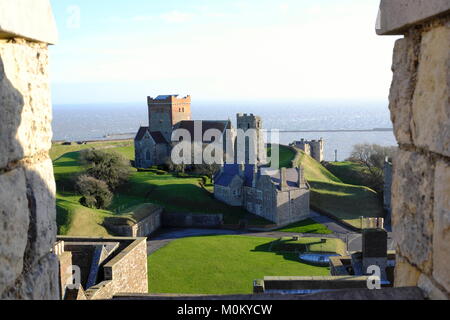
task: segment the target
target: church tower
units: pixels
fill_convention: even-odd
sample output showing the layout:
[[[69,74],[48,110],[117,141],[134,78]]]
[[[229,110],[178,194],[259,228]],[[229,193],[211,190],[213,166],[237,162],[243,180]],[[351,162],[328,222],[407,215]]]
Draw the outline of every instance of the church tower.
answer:
[[[182,120],[191,120],[191,97],[187,96],[182,98],[178,98],[178,95],[161,95],[155,98],[149,97],[148,98],[149,132],[160,132],[170,144],[173,127]]]
[[[251,129],[255,130],[256,135],[256,139],[252,144],[246,136],[245,147],[245,162],[249,164],[250,151],[252,147],[257,158],[257,164],[260,164],[261,162],[265,162],[265,147],[263,139],[264,139],[262,132],[262,118],[253,114],[247,114],[237,113],[237,130],[241,129],[245,134]],[[239,147],[237,142],[235,146]]]

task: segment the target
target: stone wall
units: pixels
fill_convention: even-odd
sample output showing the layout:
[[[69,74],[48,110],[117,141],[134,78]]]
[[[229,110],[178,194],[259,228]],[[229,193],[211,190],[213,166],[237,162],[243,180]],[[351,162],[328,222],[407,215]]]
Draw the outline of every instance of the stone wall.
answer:
[[[58,264],[56,256],[50,253],[56,236],[55,187],[52,164],[48,154],[51,144],[51,121],[52,117],[48,73],[48,53],[47,44],[16,38],[0,39],[0,215],[1,219],[0,234],[0,299],[59,299],[58,278]]]
[[[393,163],[392,209],[393,232],[397,247],[397,264],[395,274],[395,283],[396,287],[419,286],[430,299],[450,299],[450,107],[450,2],[437,0],[408,2],[401,0],[396,2],[382,1],[379,19],[378,34],[404,34],[404,38],[397,40],[394,51],[393,66],[393,80],[390,95],[390,109],[396,136],[400,149]]]
[[[123,293],[135,293],[137,294],[148,293],[147,258],[147,245],[146,238],[137,238],[112,259],[103,266],[104,276],[105,280],[98,284],[89,288],[85,292],[87,299],[110,299],[114,294]],[[126,238],[116,238],[121,241],[128,239]]]
[[[222,227],[223,223],[223,214],[204,214],[182,213],[168,213],[166,212],[162,214],[162,225],[165,227],[191,228],[215,228]]]
[[[113,223],[109,224],[106,221],[105,225],[109,231],[118,236],[129,237],[146,237],[156,231],[161,227],[162,221],[162,217],[163,209],[159,208],[154,212],[147,217],[131,225],[127,224],[125,219],[123,224],[118,225]]]

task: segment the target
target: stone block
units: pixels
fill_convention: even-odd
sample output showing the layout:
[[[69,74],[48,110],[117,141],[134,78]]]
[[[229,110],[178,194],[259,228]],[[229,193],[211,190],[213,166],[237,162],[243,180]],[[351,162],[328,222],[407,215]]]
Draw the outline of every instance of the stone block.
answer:
[[[395,287],[412,287],[417,286],[421,273],[418,269],[411,265],[404,259],[400,256],[398,254],[396,259],[395,276]]]
[[[427,157],[418,153],[401,150],[399,150],[394,160],[394,170],[392,192],[392,219],[394,240],[397,245],[398,253],[406,258],[423,272],[430,273],[432,265],[433,214],[433,196],[432,187],[434,184],[434,169],[435,165],[433,161]]]
[[[436,167],[435,173],[434,196],[434,219],[433,252],[433,276],[436,280],[441,285],[450,293],[450,164],[443,161],[438,161]]]
[[[435,28],[423,33],[422,37],[416,87],[412,107],[413,120],[412,125],[413,140],[415,145],[446,156],[450,156],[450,102],[449,98],[450,92],[450,24]]]
[[[48,76],[48,50],[45,44],[33,43],[20,39],[13,42],[8,42],[0,39],[0,96],[2,116],[0,118],[0,150],[7,150],[0,153],[0,168],[4,168],[9,162],[20,160],[26,157],[30,157],[41,152],[47,152],[51,147],[51,141],[52,137],[51,124],[52,117],[50,88]]]
[[[419,289],[420,287],[424,293],[426,298],[428,299],[435,300],[448,300],[449,298],[446,293],[445,293],[437,287],[436,286],[426,275],[422,274],[419,279],[418,285]]]
[[[24,254],[27,243],[27,235],[29,223],[29,213],[26,192],[26,185],[24,173],[22,169],[18,169],[0,175],[0,270],[0,295],[9,286],[13,284],[17,277],[19,277],[23,269],[23,262]]]
[[[377,34],[384,35],[399,35],[404,34],[413,25],[422,23],[433,18],[450,12],[450,2],[447,0],[381,0],[380,9],[376,28]]]
[[[15,285],[1,295],[0,299],[18,300],[16,299],[25,300],[60,300],[58,272],[58,260],[57,256],[49,252],[48,254],[36,263],[36,264],[29,267],[16,282]]]
[[[56,240],[57,229],[56,222],[55,196],[56,188],[53,176],[53,168],[51,160],[48,157],[45,161],[32,165],[25,166],[25,171],[27,187],[27,193],[30,211],[30,226],[28,234],[29,244],[27,255],[30,264],[34,264],[40,258],[50,252]]]
[[[389,101],[389,108],[391,112],[391,118],[394,128],[394,132],[398,142],[404,144],[412,144],[411,134],[412,102],[415,86],[415,75],[420,43],[420,39],[415,35],[411,36],[403,39],[397,40],[394,49],[392,69],[393,71],[393,78],[390,90]]]
[[[41,42],[54,44],[57,40],[58,36],[55,22],[49,0],[0,0],[0,39],[3,38],[20,37]]]

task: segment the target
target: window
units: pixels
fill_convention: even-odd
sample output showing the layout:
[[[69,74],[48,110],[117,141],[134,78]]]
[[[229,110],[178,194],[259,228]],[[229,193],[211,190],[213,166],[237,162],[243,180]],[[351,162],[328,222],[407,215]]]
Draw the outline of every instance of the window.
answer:
[[[257,190],[256,197],[257,195],[257,200],[262,200],[263,198],[263,194],[261,190]]]
[[[149,150],[146,152],[146,160],[149,161],[151,160],[151,154]]]

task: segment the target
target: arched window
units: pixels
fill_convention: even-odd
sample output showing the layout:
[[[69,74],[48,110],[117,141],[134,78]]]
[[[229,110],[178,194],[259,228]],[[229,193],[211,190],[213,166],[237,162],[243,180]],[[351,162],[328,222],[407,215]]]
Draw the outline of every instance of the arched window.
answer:
[[[146,160],[149,161],[151,160],[151,154],[149,150],[146,152]]]

